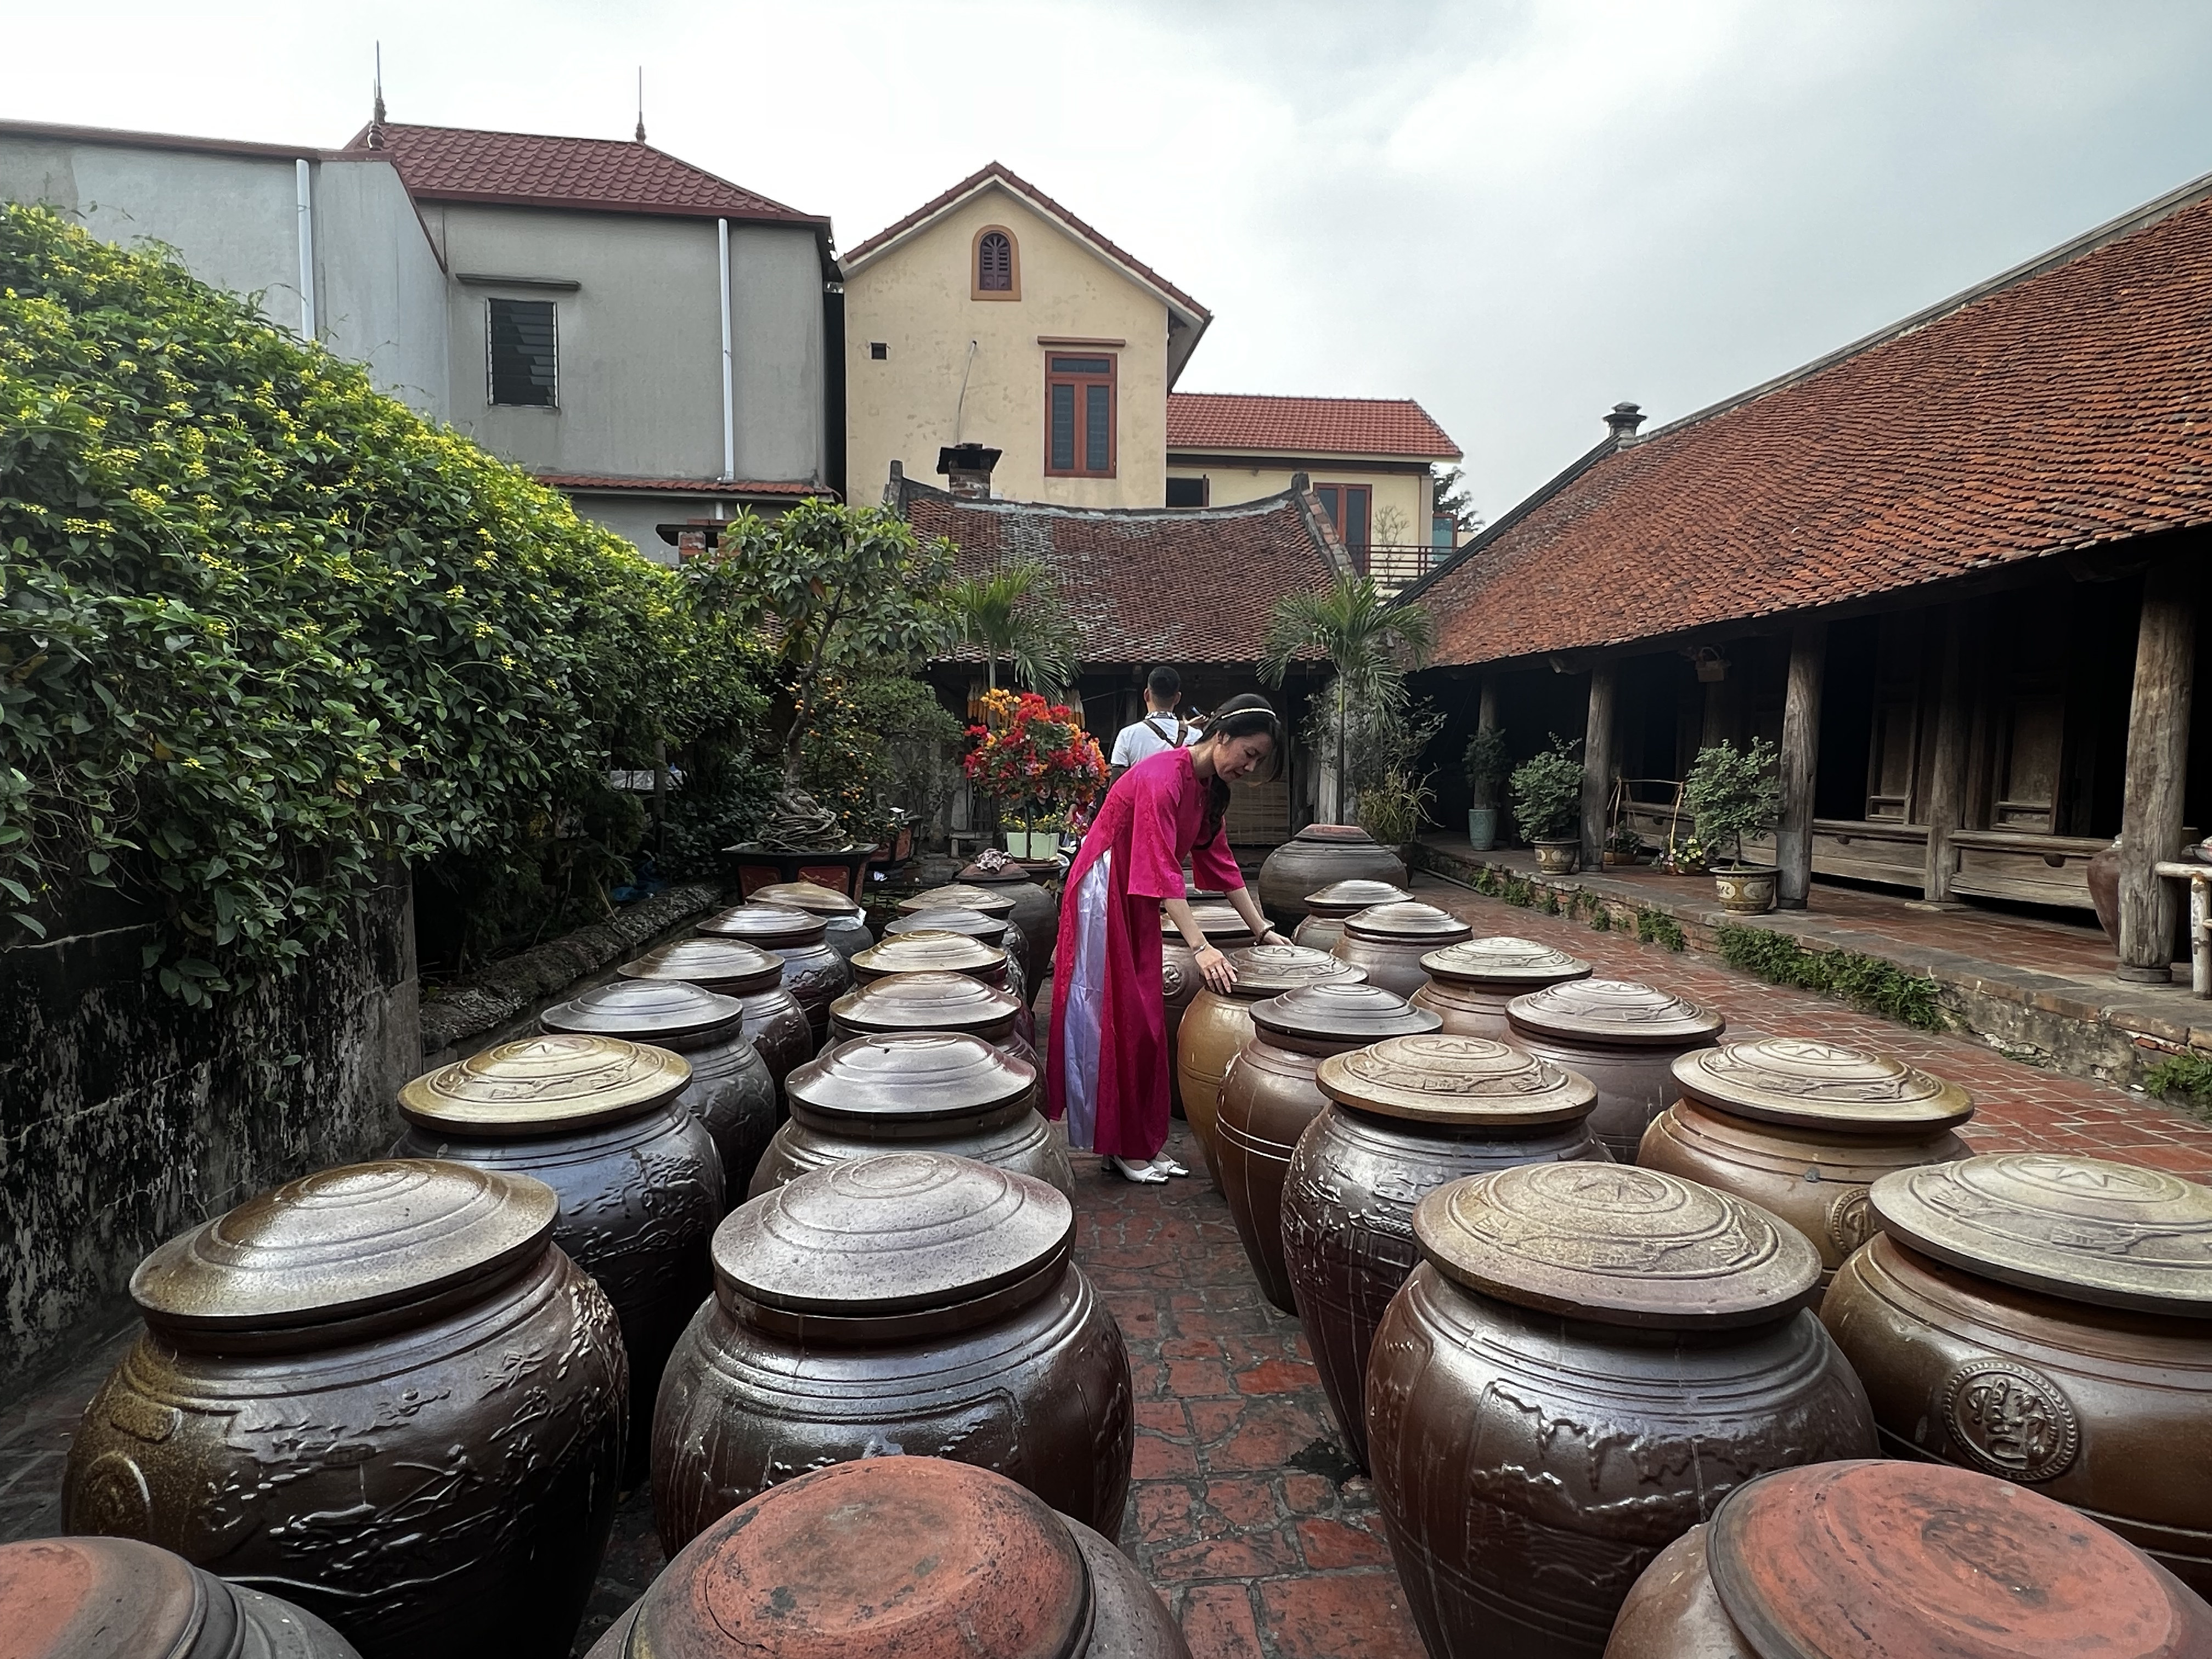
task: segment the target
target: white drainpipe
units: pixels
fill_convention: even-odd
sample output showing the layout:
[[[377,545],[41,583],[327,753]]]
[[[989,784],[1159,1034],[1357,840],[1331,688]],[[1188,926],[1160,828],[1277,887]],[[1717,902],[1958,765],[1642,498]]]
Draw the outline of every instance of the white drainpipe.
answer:
[[[722,477],[725,481],[735,480],[735,451],[730,252],[728,220],[718,219],[720,295],[720,349],[723,451]]]
[[[308,160],[296,159],[297,236],[300,273],[299,286],[301,310],[301,330],[302,337],[309,342],[317,339],[317,328],[313,217],[312,169]]]

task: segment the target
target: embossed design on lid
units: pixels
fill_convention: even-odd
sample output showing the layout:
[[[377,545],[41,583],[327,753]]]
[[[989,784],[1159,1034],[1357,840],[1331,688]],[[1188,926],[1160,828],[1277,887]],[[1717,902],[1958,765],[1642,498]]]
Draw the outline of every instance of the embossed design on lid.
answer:
[[[1189,906],[1203,935],[1207,939],[1249,938],[1251,930],[1243,916],[1231,905],[1223,901],[1193,901]],[[1180,941],[1180,932],[1172,918],[1163,908],[1160,925],[1164,939],[1172,943]]]
[[[1726,1113],[1771,1122],[1849,1132],[1904,1131],[1933,1135],[1968,1120],[1975,1109],[1966,1090],[1887,1055],[1810,1038],[1779,1037],[1741,1042],[1691,1051],[1671,1061],[1671,1073],[1687,1094]]]
[[[1412,895],[1389,883],[1367,878],[1355,878],[1336,882],[1305,896],[1304,902],[1311,914],[1329,917],[1344,917],[1376,906],[1411,902]]]
[[[1473,933],[1471,925],[1446,911],[1419,901],[1410,900],[1373,906],[1344,919],[1345,932],[1351,937],[1396,943],[1429,943],[1439,945],[1468,939]]]
[[[1540,987],[1591,976],[1593,963],[1540,943],[1510,936],[1489,936],[1472,939],[1428,953],[1420,958],[1420,966],[1437,980],[1500,988]]]
[[[622,1037],[635,1041],[709,1035],[724,1029],[733,1030],[743,1022],[744,1008],[741,1001],[685,981],[616,980],[544,1011],[539,1017],[540,1026],[550,1031]]]
[[[1275,996],[1306,984],[1326,981],[1364,981],[1365,970],[1320,951],[1296,945],[1262,945],[1244,947],[1227,953],[1227,959],[1237,977],[1231,995],[1249,1001]]]
[[[786,883],[769,884],[756,889],[746,896],[750,902],[787,906],[822,916],[858,917],[864,908],[848,895],[811,881],[801,880]]]
[[[1416,1207],[1413,1227],[1425,1255],[1442,1273],[1473,1289],[1528,1307],[1605,1323],[1654,1327],[1733,1326],[1775,1321],[1804,1305],[1820,1282],[1818,1252],[1796,1231],[1741,1199],[1660,1171],[1609,1164],[1565,1163],[1520,1166],[1450,1183],[1427,1194]]]
[[[1411,1006],[1405,1000],[1380,987],[1362,981],[1328,980],[1311,983],[1251,1005],[1251,1017],[1261,1030],[1288,1036],[1342,1042],[1352,1047],[1389,1037],[1436,1031],[1441,1027],[1440,1017],[1427,1010]]]
[[[1935,1462],[1844,1460],[1784,1469],[1747,1482],[1723,1499],[1706,1533],[1706,1569],[1728,1618],[1760,1659],[2181,1659],[2212,1650],[2212,1611],[2120,1537],[2055,1500],[1988,1476]]]
[[[779,985],[783,966],[781,959],[744,940],[696,935],[665,945],[618,967],[617,973],[627,978],[685,981],[735,994],[753,994]]]
[[[1012,895],[993,888],[966,882],[956,882],[919,892],[899,902],[897,908],[906,914],[931,909],[956,908],[971,909],[998,916],[1009,915],[1016,902]]]
[[[1002,969],[1008,962],[1005,949],[954,932],[921,930],[893,934],[854,954],[851,960],[854,973],[870,978],[905,972],[945,971],[969,974]]]
[[[1036,1068],[974,1036],[939,1031],[871,1035],[837,1044],[788,1074],[784,1089],[793,1105],[822,1118],[923,1121],[970,1115],[1028,1097],[1036,1082]]]
[[[1082,1650],[1091,1618],[1090,1574],[1066,1527],[1043,1502],[1006,1477],[969,1464],[915,1456],[882,1456],[837,1464],[771,1487],[710,1527],[670,1562],[641,1601],[628,1653],[666,1656],[744,1655],[753,1659],[1065,1659]]]
[[[552,1132],[633,1117],[678,1094],[690,1081],[691,1068],[680,1054],[662,1048],[597,1035],[551,1034],[495,1046],[410,1080],[399,1092],[398,1110],[411,1123],[465,1134],[523,1135]]]
[[[1874,1182],[1869,1199],[1883,1228],[1918,1250],[1972,1273],[2086,1303],[2144,1311],[2212,1316],[2212,1188],[2149,1168],[2051,1152],[2014,1152],[1982,1156],[1892,1173]]]
[[[1003,945],[1012,923],[1006,916],[994,916],[966,907],[943,907],[904,914],[885,924],[885,936],[899,936],[919,932],[953,933],[983,940],[987,945]]]
[[[422,1299],[541,1252],[558,1210],[553,1190],[535,1178],[438,1160],[386,1159],[325,1170],[275,1188],[159,1246],[143,1260],[131,1279],[131,1294],[150,1323],[184,1329],[281,1329],[312,1325]]]
[[[769,950],[790,949],[819,942],[826,936],[827,922],[823,916],[795,907],[755,901],[724,909],[696,924],[695,932],[702,936],[744,939]]]
[[[1585,1118],[1595,1105],[1595,1088],[1587,1079],[1506,1044],[1482,1037],[1432,1034],[1389,1038],[1359,1049],[1324,1058],[1317,1070],[1317,1084],[1330,1098],[1351,1109],[1403,1120],[1460,1127],[1534,1126]]]
[[[1012,1023],[1021,1006],[1015,996],[966,975],[939,971],[892,974],[884,976],[842,996],[831,1005],[832,1017],[848,1029],[860,1032],[939,1030],[982,1034]]]
[[[1722,1015],[1650,986],[1632,981],[1589,978],[1561,982],[1514,998],[1507,1006],[1508,1020],[1514,1028],[1562,1041],[1658,1046],[1699,1043],[1717,1038],[1727,1024]]]

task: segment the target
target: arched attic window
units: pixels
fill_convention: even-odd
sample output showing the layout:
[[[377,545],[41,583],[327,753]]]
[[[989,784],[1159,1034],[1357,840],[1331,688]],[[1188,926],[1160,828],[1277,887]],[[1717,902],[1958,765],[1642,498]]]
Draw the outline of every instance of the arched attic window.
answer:
[[[1011,233],[1003,227],[986,226],[976,234],[973,247],[971,295],[976,299],[1013,300],[1019,299],[1019,268],[1018,246]]]

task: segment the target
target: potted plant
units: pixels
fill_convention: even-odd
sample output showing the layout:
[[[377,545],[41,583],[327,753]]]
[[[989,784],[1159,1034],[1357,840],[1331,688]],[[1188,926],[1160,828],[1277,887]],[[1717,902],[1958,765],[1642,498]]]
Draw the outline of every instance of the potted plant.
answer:
[[[1729,742],[1700,750],[1685,783],[1683,799],[1694,818],[1697,839],[1706,854],[1723,908],[1735,914],[1761,914],[1774,908],[1779,872],[1776,866],[1748,865],[1742,857],[1743,837],[1761,829],[1778,811],[1780,794],[1775,745],[1760,738],[1742,751]]]
[[[1395,767],[1360,792],[1355,813],[1358,823],[1379,845],[1396,849],[1410,867],[1413,846],[1417,840],[1433,796],[1425,778]]]
[[[1496,844],[1498,813],[1498,789],[1510,771],[1510,758],[1502,731],[1493,727],[1479,728],[1466,747],[1462,766],[1470,787],[1471,802],[1468,816],[1468,836],[1472,851],[1490,851]]]
[[[1638,862],[1644,849],[1641,837],[1634,831],[1624,826],[1617,826],[1605,841],[1602,849],[1602,864],[1607,867],[1632,866]]]
[[[1553,733],[1550,746],[1511,772],[1509,787],[1510,805],[1519,833],[1534,849],[1540,871],[1552,874],[1572,874],[1578,866],[1579,842],[1573,830],[1580,805],[1583,769],[1574,754],[1581,741],[1569,742]]]

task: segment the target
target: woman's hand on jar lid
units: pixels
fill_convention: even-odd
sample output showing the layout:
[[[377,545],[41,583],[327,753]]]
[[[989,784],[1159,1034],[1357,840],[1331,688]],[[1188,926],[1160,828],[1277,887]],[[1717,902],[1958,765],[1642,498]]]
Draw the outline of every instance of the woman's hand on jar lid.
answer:
[[[1207,987],[1221,995],[1229,994],[1236,982],[1237,974],[1224,954],[1218,946],[1209,943],[1194,954],[1194,963]]]

